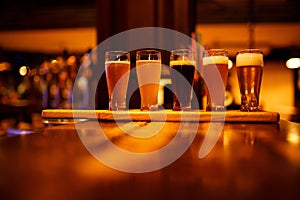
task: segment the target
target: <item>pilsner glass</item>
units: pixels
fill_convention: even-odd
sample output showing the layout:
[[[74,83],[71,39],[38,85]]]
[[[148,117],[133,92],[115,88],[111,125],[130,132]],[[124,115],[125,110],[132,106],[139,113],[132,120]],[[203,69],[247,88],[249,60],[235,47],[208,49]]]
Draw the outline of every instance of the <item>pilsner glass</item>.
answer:
[[[225,111],[224,100],[225,102],[225,91],[227,82],[228,74],[228,54],[226,50],[222,49],[211,49],[206,51],[203,57],[203,71],[204,75],[209,74],[214,70],[212,68],[216,67],[217,71],[220,75],[222,80],[223,86],[223,87],[216,82],[210,82],[210,90],[209,92],[206,86],[206,88],[208,92],[208,104],[206,110],[209,111]],[[213,92],[218,94],[213,94],[213,96],[218,98],[211,98]]]
[[[109,110],[125,110],[126,108],[126,95],[128,87],[129,76],[130,68],[130,58],[129,53],[122,51],[108,51],[105,55],[105,70],[108,89],[109,99]]]
[[[259,100],[260,91],[264,64],[263,58],[263,54],[262,50],[258,49],[248,49],[237,52],[236,61],[237,73],[241,97],[241,106],[240,111],[260,111]]]
[[[154,50],[141,50],[136,52],[136,69],[139,88],[140,92],[141,102],[141,110],[144,111],[154,110],[158,110],[158,95],[161,73],[161,55],[160,51]]]
[[[195,66],[195,62],[194,55],[192,51],[188,49],[177,49],[179,50],[175,50],[171,51],[170,60],[170,66],[171,68],[170,72],[172,83],[174,95],[173,96],[173,110],[175,111],[186,110],[191,110],[192,89],[193,87],[194,82]]]

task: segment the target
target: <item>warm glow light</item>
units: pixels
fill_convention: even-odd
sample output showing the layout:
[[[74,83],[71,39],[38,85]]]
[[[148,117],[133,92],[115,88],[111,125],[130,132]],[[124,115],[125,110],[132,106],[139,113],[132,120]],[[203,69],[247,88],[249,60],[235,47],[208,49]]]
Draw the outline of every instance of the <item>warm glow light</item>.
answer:
[[[57,61],[58,60],[54,59],[50,62],[53,63],[57,63]]]
[[[1,62],[0,65],[0,73],[2,71],[11,70],[11,64],[7,62]]]
[[[26,66],[22,66],[21,68],[20,66],[19,73],[21,76],[25,76],[28,72],[28,68]]]
[[[287,136],[287,141],[288,141],[293,144],[299,144],[300,142],[300,138],[298,134],[299,133],[291,132],[293,133],[289,133]]]
[[[289,58],[291,59],[287,60],[286,64],[287,68],[291,69],[295,69],[300,67],[300,58]]]
[[[230,60],[228,60],[228,69],[231,69],[233,66],[233,62]]]
[[[228,148],[230,145],[230,134],[228,133],[229,132],[224,130],[223,139],[223,144],[224,148]]]
[[[76,64],[76,57],[74,56],[70,56],[67,60],[67,64],[71,66],[72,65]]]

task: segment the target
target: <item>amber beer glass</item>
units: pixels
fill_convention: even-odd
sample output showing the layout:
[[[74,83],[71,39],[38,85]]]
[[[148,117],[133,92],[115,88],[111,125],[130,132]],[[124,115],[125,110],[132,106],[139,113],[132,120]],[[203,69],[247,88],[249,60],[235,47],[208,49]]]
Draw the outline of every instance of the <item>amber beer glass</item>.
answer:
[[[258,49],[247,49],[238,52],[236,58],[236,66],[238,78],[241,97],[241,106],[240,111],[260,111],[259,98],[262,79],[263,69],[264,63],[263,58],[263,54],[262,50]]]
[[[136,52],[136,70],[141,100],[141,108],[139,108],[143,111],[149,111],[158,110],[158,93],[160,81],[161,73],[161,55],[160,51],[154,50],[141,50]]]
[[[225,93],[228,75],[228,54],[226,50],[222,49],[210,49],[205,52],[203,58],[203,71],[204,75],[208,76],[208,78],[215,78],[213,77],[217,74],[210,74],[213,70],[214,66],[217,70],[217,71],[221,77],[223,85],[218,84],[214,81],[210,82],[210,87],[209,87],[211,91],[208,91],[208,87],[206,87],[208,98],[206,110],[209,111],[225,111],[224,100],[225,102]],[[209,94],[214,92],[218,94],[214,94],[214,97],[218,97],[216,98],[211,98],[211,96],[213,95]]]
[[[170,65],[171,69],[170,72],[173,90],[173,110],[176,111],[192,110],[191,109],[192,90],[194,82],[195,66],[195,62],[194,55],[192,51],[188,49],[177,49],[179,50],[175,50],[171,51],[170,60]]]
[[[129,53],[122,51],[108,51],[105,55],[105,70],[108,90],[109,98],[109,110],[126,110],[126,95],[128,86],[130,66],[130,58]]]

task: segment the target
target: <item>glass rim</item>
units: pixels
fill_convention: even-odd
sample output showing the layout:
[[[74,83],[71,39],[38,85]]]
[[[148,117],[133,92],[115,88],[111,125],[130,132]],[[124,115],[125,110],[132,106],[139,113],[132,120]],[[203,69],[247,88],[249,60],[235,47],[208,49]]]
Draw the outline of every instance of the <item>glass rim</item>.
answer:
[[[154,49],[141,49],[143,50],[138,50],[136,53],[136,62],[140,61],[157,60],[161,61],[161,51]]]
[[[205,50],[204,56],[224,56],[228,57],[228,55],[229,55],[227,50],[220,48],[215,48],[211,49]],[[211,53],[213,54],[210,54]]]
[[[112,61],[118,61],[125,60],[130,61],[130,52],[118,50],[115,50],[111,51],[106,51],[105,54],[105,62]]]
[[[263,50],[258,48],[250,48],[248,49],[239,50],[237,53],[237,54],[244,53],[258,53],[263,54]]]
[[[181,48],[179,49],[175,49],[170,51],[171,55],[173,52],[173,54],[177,54],[183,52],[181,53],[186,53],[184,52],[189,53],[193,53],[191,54],[195,53],[190,49],[185,48]]]
[[[136,54],[145,53],[161,53],[161,51],[154,49],[140,49],[142,50],[138,50],[136,53]]]
[[[106,55],[112,53],[121,54],[124,55],[122,54],[127,54],[130,52],[119,50],[112,50],[110,51],[106,51],[105,53]]]

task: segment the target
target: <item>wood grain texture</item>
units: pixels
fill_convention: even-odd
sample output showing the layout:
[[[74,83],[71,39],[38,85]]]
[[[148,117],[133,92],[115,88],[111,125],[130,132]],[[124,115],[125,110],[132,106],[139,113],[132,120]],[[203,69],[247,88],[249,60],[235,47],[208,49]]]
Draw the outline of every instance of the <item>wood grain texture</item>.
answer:
[[[168,110],[147,112],[144,111],[142,112],[138,110],[120,111],[98,110],[76,110],[54,109],[48,109],[42,111],[42,117],[45,119],[96,119],[106,121],[118,120],[147,121],[194,121],[205,122],[214,121],[219,122],[223,121],[228,122],[266,122],[275,123],[279,121],[280,117],[279,113],[275,112],[242,112],[238,110],[232,110],[225,112],[217,112],[195,111],[188,111],[184,112]]]

